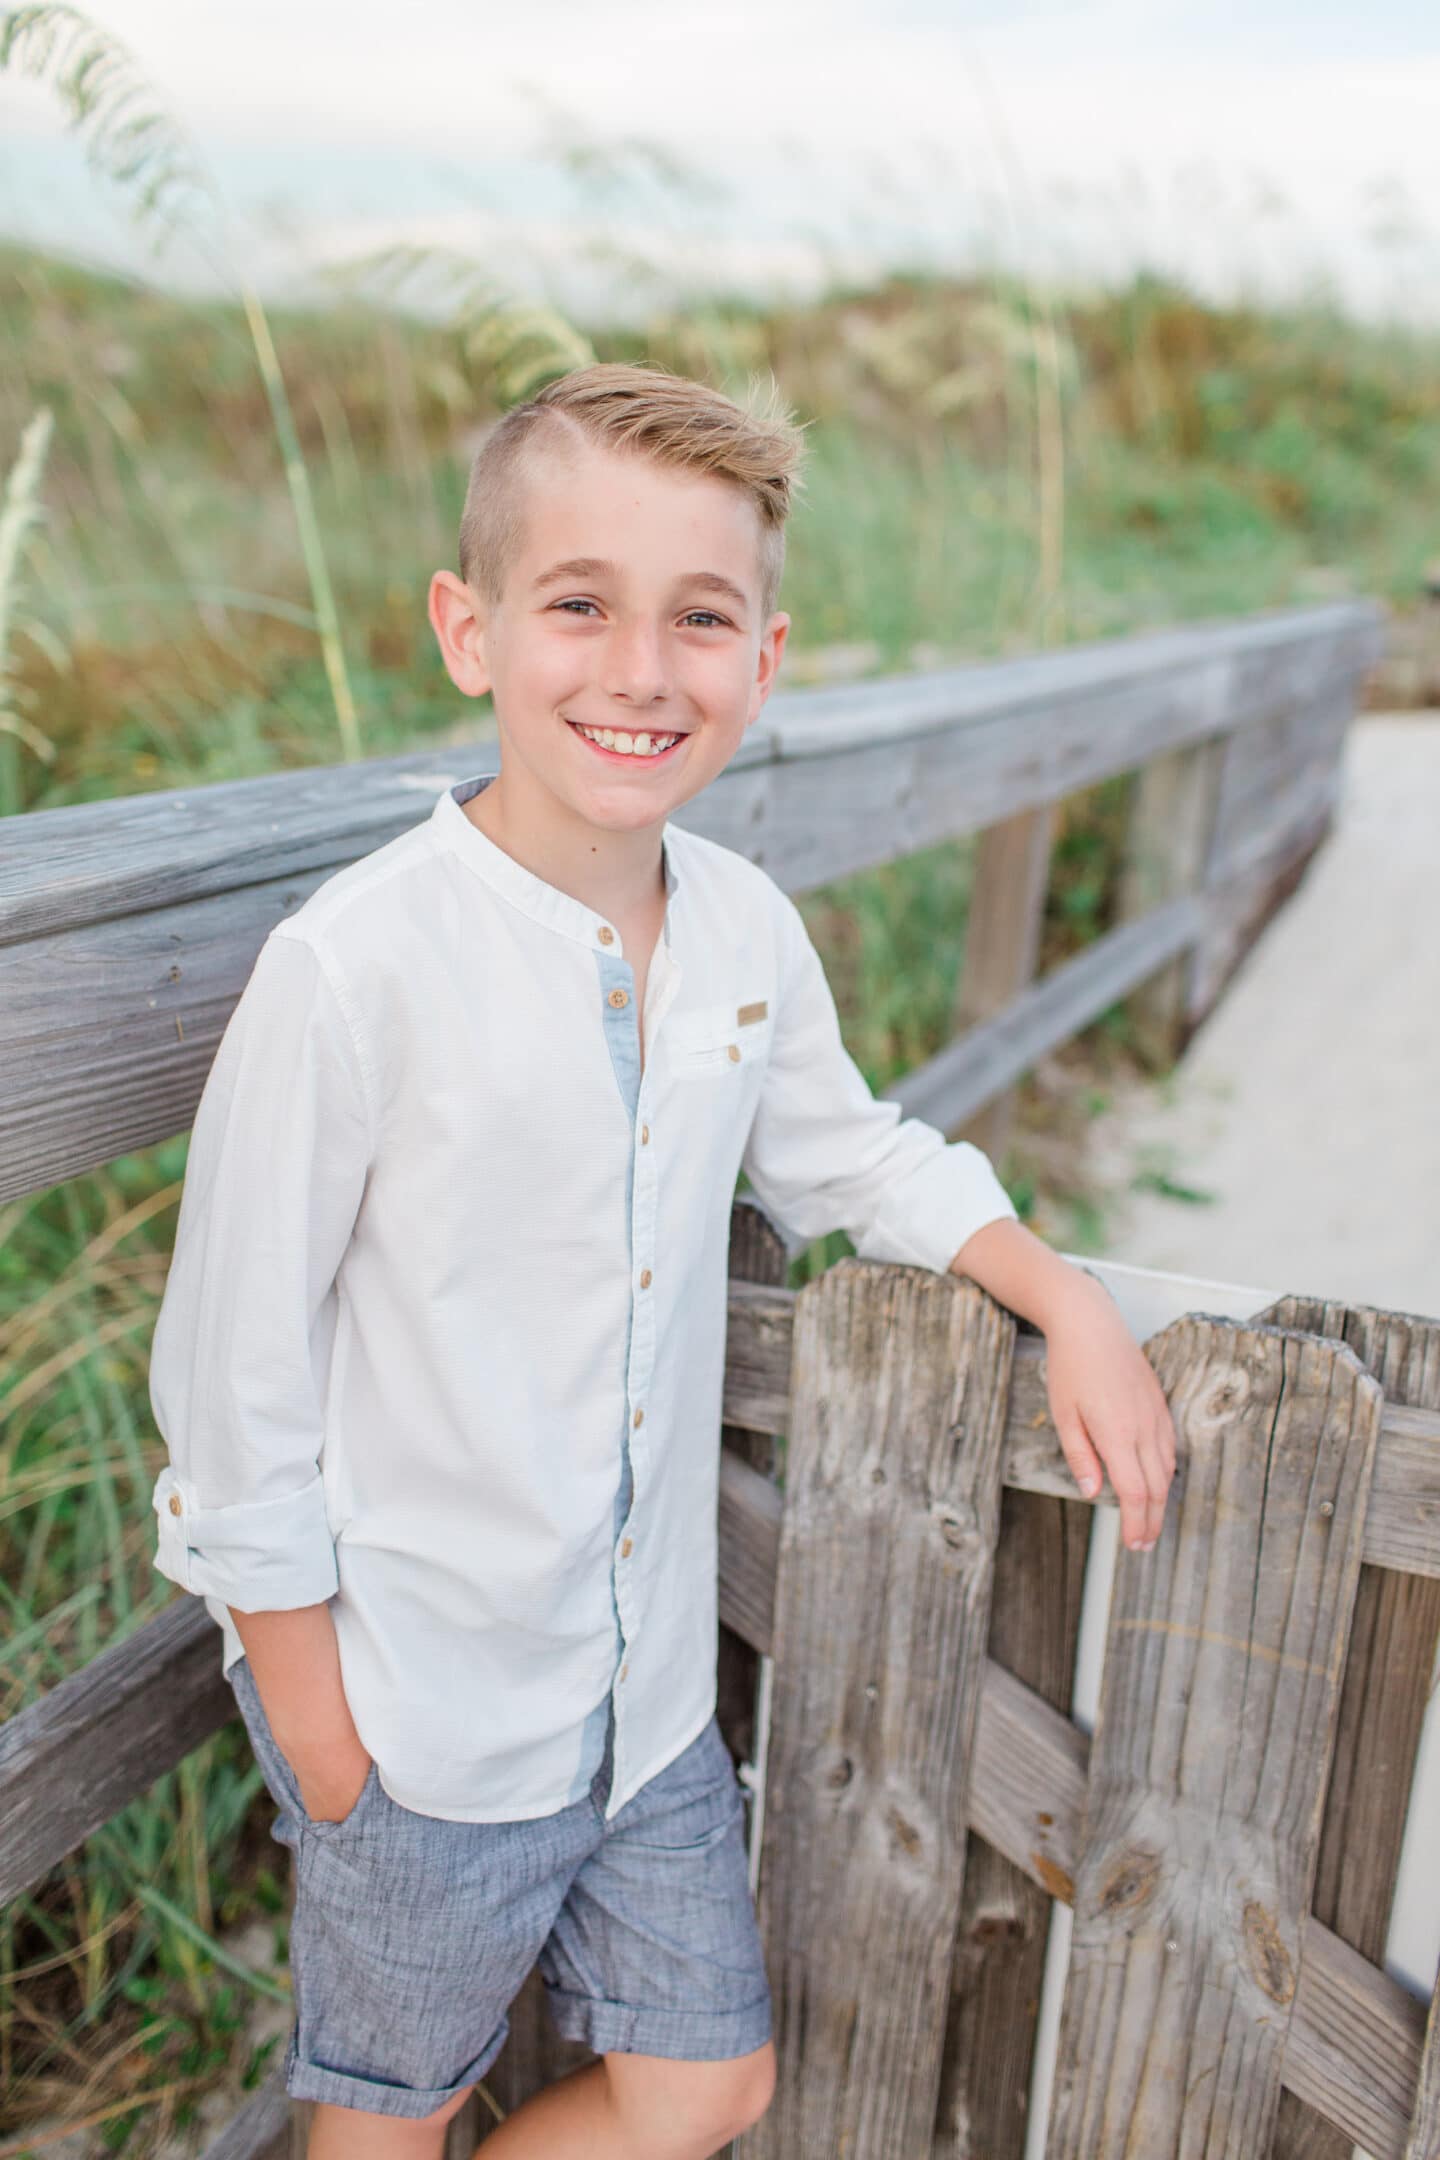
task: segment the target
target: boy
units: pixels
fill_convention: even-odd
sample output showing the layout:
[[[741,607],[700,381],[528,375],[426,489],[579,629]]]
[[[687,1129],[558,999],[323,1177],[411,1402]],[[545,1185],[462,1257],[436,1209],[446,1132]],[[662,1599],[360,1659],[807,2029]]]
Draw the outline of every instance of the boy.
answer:
[[[494,691],[502,770],[448,788],[423,824],[332,876],[269,933],[218,1050],[195,1120],[172,1266],[152,1348],[151,1399],[171,1460],[155,1486],[160,1571],[204,1598],[297,1870],[287,2091],[315,2101],[310,2160],[440,2154],[445,2123],[500,2051],[509,2003],[537,1959],[557,2026],[598,2058],[525,2103],[486,2141],[498,2160],[702,2160],[760,2116],[773,2088],[769,1997],[747,1880],[741,1787],[715,1722],[716,1496],[731,1205],[740,1166],[794,1248],[843,1225],[862,1256],[964,1271],[1047,1333],[1050,1404],[1077,1478],[1110,1468],[1131,1545],[1154,1544],[1175,1457],[1164,1394],[1105,1292],[1024,1229],[985,1155],[873,1098],[843,1046],[828,985],[794,903],[750,860],[668,821],[728,764],[772,688],[790,621],[775,609],[800,442],[794,426],[657,369],[603,364],[567,375],[501,420],[476,456],[461,526],[461,575],[434,574],[429,614],[449,676],[467,696]]]

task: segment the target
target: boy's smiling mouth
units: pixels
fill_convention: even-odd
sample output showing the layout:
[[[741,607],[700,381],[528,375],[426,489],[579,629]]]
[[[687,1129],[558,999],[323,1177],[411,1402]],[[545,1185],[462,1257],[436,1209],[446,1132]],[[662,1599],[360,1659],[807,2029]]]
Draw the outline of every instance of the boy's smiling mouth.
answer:
[[[685,731],[650,729],[625,730],[608,728],[587,733],[582,724],[566,719],[567,727],[595,754],[613,762],[640,765],[657,765],[674,756],[688,738]],[[599,734],[610,735],[612,743],[628,743],[629,748],[610,747],[595,738]],[[666,744],[665,748],[657,749],[655,744]]]

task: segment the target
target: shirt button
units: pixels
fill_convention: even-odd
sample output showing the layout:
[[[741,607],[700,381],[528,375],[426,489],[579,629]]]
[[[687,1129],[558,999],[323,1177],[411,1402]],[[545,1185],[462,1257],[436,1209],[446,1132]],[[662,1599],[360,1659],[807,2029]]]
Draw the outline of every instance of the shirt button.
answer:
[[[628,1659],[620,1668],[618,1676],[619,1681],[623,1682],[627,1676],[628,1670]]]
[[[609,993],[607,1002],[614,1008],[622,1008],[629,1003],[629,993],[622,988],[617,987]]]
[[[637,1408],[634,1414],[633,1420],[633,1424],[636,1428],[643,1423],[644,1413],[643,1408]]]
[[[607,925],[602,925],[598,931],[599,942],[608,946],[614,942],[615,932]]]
[[[641,1130],[641,1139],[642,1145],[648,1144],[649,1136],[649,1129],[648,1124],[643,1124]]]
[[[736,1062],[740,1061],[741,1053],[738,1045],[733,1043],[728,1046],[728,1056],[730,1060]]]
[[[621,1548],[621,1558],[627,1558],[630,1556],[633,1550],[633,1539],[628,1536],[623,1541]]]
[[[169,1511],[176,1516],[182,1513],[182,1503],[178,1495],[172,1494],[169,1499]]]
[[[652,1280],[652,1272],[647,1268],[642,1271],[640,1278],[640,1287],[643,1289],[649,1287]]]

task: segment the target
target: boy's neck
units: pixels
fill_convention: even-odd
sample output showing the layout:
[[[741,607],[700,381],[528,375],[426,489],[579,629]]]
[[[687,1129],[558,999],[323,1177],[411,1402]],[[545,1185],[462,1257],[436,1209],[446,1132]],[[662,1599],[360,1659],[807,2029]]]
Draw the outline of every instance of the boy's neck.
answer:
[[[499,774],[461,806],[467,818],[496,845],[534,875],[612,921],[636,920],[657,909],[663,914],[665,898],[660,824],[627,833],[608,832],[579,820],[547,795],[542,802],[527,802],[524,789],[506,789]]]

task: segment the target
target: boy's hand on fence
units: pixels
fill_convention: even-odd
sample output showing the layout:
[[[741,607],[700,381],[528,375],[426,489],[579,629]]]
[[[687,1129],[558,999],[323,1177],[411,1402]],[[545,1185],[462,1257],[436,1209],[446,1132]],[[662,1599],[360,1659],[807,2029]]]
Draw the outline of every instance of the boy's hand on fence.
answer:
[[[1158,1539],[1176,1463],[1176,1436],[1167,1401],[1150,1363],[1103,1285],[1080,1273],[1073,1290],[1047,1316],[1045,1373],[1050,1410],[1067,1462],[1083,1494],[1091,1499],[1101,1490],[1103,1466],[1120,1506],[1122,1535],[1131,1549],[1149,1551]]]

